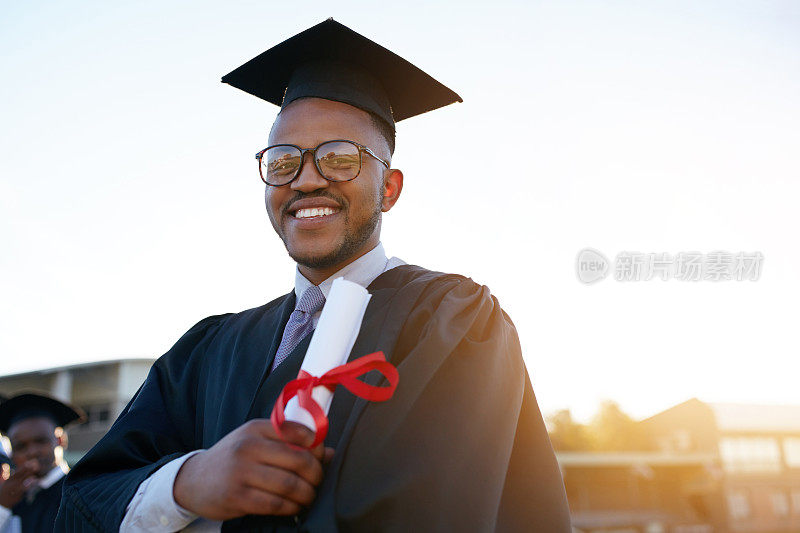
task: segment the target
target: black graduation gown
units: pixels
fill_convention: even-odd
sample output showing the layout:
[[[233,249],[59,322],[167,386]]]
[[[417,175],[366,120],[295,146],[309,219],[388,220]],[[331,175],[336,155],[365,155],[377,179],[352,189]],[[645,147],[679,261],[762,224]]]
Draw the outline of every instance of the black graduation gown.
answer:
[[[298,518],[249,516],[225,522],[222,531],[519,531],[570,532],[570,521],[562,479],[523,363],[516,329],[487,288],[461,276],[437,273],[406,264],[381,274],[368,288],[372,296],[350,359],[381,350],[399,370],[400,383],[391,401],[369,404],[340,387],[335,393],[329,414],[330,428],[325,444],[337,450],[311,507]],[[296,376],[311,337],[306,338],[272,374],[268,372],[295,299],[293,292],[256,309],[206,318],[190,329],[171,350],[155,362],[144,384],[103,439],[73,468],[68,477],[56,530],[83,531],[116,531],[139,484],[163,464],[195,449],[208,448],[248,419],[268,416],[283,385]],[[374,372],[364,379],[377,385],[383,378]]]
[[[61,500],[64,477],[63,477],[46,489],[42,489],[38,491],[30,503],[24,498],[12,508],[12,514],[20,517],[22,533],[51,533],[54,529],[56,518]]]

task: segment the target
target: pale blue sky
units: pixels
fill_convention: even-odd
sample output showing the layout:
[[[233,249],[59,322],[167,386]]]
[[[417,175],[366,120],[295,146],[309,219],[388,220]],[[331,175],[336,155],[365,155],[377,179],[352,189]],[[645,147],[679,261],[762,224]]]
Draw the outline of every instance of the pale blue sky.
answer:
[[[276,43],[330,16],[404,56],[458,92],[465,102],[399,124],[394,166],[405,170],[405,190],[397,207],[385,217],[383,242],[390,253],[430,268],[463,273],[489,286],[516,323],[539,402],[546,413],[566,406],[585,418],[602,398],[616,399],[633,415],[644,416],[693,396],[716,401],[800,403],[797,322],[800,173],[800,3],[767,1],[402,3],[146,2],[14,2],[0,0],[0,346],[3,373],[115,357],[162,355],[188,327],[205,316],[257,306],[290,290],[294,268],[267,221],[254,153],[263,147],[276,108],[218,81],[222,75]],[[605,252],[760,251],[766,256],[761,281],[740,283],[604,282],[588,287],[577,282],[573,262],[578,251],[587,245]],[[470,156],[489,142],[505,164],[481,169]]]

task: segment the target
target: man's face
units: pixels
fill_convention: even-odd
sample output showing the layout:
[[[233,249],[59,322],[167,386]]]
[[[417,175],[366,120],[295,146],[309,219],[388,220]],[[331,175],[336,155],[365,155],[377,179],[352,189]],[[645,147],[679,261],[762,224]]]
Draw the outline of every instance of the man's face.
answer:
[[[8,436],[12,449],[11,459],[18,467],[31,460],[35,460],[38,466],[37,476],[41,477],[47,474],[55,465],[55,448],[59,445],[59,441],[55,434],[56,427],[53,421],[46,417],[31,417],[15,423],[9,428]]]
[[[329,182],[320,175],[315,166],[311,154],[306,154],[300,175],[290,184],[278,187],[266,186],[265,201],[268,215],[275,231],[283,241],[290,256],[300,265],[321,270],[336,268],[365,253],[379,243],[381,214],[383,197],[384,165],[366,154],[362,156],[362,170],[356,179],[346,182]],[[312,148],[325,141],[339,139],[351,140],[369,147],[384,159],[389,159],[388,148],[366,112],[345,104],[317,98],[306,98],[293,102],[281,111],[270,133],[269,144],[293,144],[303,148]],[[320,216],[303,217],[309,208],[331,208],[333,213]]]

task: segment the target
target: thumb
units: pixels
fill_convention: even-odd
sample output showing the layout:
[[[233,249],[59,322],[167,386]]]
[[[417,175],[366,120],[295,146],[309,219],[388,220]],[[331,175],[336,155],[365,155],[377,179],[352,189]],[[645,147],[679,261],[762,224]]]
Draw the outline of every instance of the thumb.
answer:
[[[315,434],[305,426],[295,422],[285,421],[281,428],[283,436],[288,443],[307,448],[314,442]]]

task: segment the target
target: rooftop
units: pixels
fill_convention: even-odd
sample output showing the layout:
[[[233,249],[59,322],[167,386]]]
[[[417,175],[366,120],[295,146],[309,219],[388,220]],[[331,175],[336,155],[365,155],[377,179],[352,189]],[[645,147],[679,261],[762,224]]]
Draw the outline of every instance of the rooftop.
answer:
[[[37,369],[0,375],[0,379],[4,378],[28,376],[48,374],[66,370],[94,367],[130,362],[145,362],[152,365],[156,358],[146,357],[129,357],[124,358],[95,361],[91,361],[41,369]]]
[[[800,432],[800,405],[765,405],[722,403],[707,403],[713,412],[720,431],[796,432]]]

